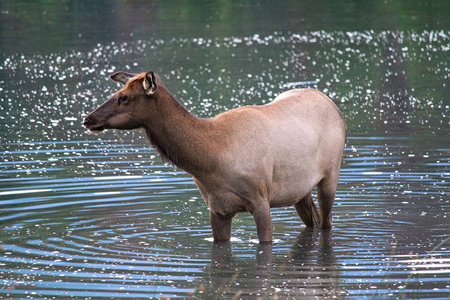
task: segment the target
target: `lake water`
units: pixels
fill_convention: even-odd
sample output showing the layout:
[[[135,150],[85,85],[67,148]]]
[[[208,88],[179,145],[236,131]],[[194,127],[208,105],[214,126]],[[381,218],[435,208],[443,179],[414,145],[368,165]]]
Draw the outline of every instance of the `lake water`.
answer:
[[[419,4],[390,1],[327,1],[309,2],[287,1],[278,6],[268,1],[189,2],[99,1],[88,3],[73,1],[45,1],[37,3],[23,0],[0,3],[0,297],[7,299],[117,298],[270,299],[425,299],[446,299],[450,297],[450,66],[450,4],[444,0]],[[239,106],[266,103],[286,89],[310,87],[319,89],[331,97],[341,109],[348,126],[348,137],[334,211],[332,232],[306,229],[292,207],[272,209],[275,243],[271,246],[258,245],[254,218],[244,213],[234,219],[231,244],[215,245],[212,241],[207,209],[189,174],[163,163],[140,131],[90,134],[81,125],[83,117],[120,87],[107,79],[109,74],[118,70],[141,72],[151,69],[158,73],[169,90],[196,115],[206,118]]]

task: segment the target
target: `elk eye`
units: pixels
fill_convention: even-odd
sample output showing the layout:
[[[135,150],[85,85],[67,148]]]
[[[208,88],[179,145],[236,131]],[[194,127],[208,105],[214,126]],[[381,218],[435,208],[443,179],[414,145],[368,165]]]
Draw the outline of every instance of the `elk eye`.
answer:
[[[128,99],[128,97],[126,96],[120,96],[118,99],[118,103],[121,104],[127,101]]]

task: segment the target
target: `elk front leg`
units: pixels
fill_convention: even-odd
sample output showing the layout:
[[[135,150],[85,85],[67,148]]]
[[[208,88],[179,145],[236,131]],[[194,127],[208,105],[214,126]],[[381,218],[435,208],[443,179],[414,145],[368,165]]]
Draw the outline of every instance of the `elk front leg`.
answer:
[[[231,236],[231,230],[232,218],[227,218],[210,211],[210,223],[213,235],[213,237],[215,242],[224,241],[229,241]]]
[[[263,204],[259,206],[254,208],[252,214],[255,220],[258,236],[258,237],[260,243],[268,242],[272,242],[273,238],[273,232],[271,216],[270,212],[270,208],[268,204]]]

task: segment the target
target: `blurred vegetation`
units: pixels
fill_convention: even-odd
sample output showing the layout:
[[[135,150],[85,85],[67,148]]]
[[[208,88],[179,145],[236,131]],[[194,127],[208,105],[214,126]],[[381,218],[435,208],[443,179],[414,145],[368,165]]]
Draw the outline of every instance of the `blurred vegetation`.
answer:
[[[49,53],[73,47],[81,50],[90,48],[98,43],[114,41],[128,41],[153,37],[167,39],[174,37],[189,37],[193,35],[206,38],[260,34],[270,34],[274,32],[285,32],[302,33],[315,30],[335,31],[386,30],[416,31],[431,30],[450,30],[450,1],[443,0],[421,1],[397,1],[393,0],[363,1],[357,0],[335,1],[329,0],[307,1],[287,0],[276,4],[272,1],[230,0],[209,1],[205,0],[177,1],[167,1],[123,0],[109,1],[105,0],[93,1],[45,0],[41,1],[17,0],[0,2],[0,51],[4,53]],[[97,40],[100,35],[103,40]]]

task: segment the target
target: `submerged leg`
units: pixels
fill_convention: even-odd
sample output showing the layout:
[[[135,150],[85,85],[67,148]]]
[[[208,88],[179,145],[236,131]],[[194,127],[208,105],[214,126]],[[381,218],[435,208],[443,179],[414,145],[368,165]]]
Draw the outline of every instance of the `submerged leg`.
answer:
[[[254,217],[257,229],[258,237],[260,243],[268,242],[272,242],[273,237],[273,233],[272,222],[270,212],[270,206],[266,203],[254,208],[252,212],[253,217]]]
[[[321,218],[320,228],[325,229],[332,228],[331,219],[331,212],[335,197],[338,179],[334,179],[330,177],[322,179],[317,187],[318,189],[318,200],[320,208]]]
[[[226,218],[217,214],[213,213],[215,212],[210,211],[210,224],[212,229],[213,237],[215,242],[222,241],[226,241],[230,240],[231,234],[231,230],[232,218]]]
[[[319,213],[317,208],[314,202],[311,192],[308,195],[303,198],[297,203],[295,205],[296,210],[298,214],[307,227],[314,227],[318,226],[320,221],[319,218]]]

